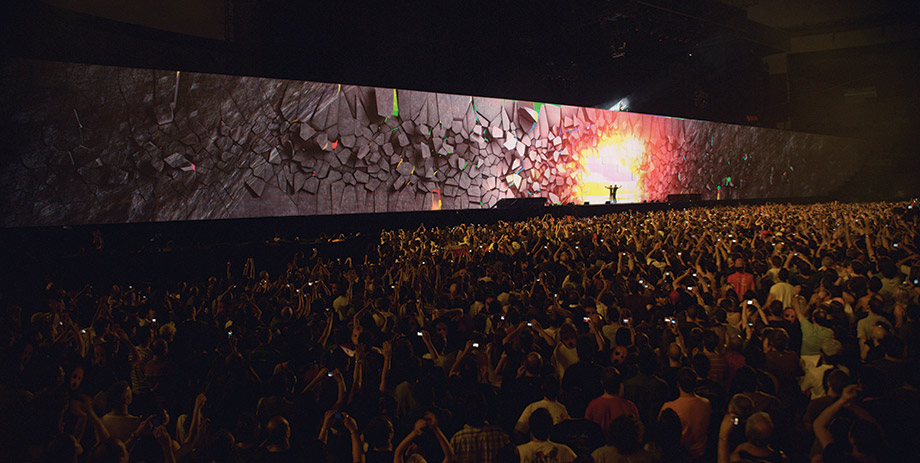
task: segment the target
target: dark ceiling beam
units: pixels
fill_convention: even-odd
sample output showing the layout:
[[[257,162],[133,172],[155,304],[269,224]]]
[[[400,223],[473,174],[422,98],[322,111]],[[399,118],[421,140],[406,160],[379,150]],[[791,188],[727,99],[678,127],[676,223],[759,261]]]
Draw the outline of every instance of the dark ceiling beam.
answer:
[[[776,52],[791,52],[791,43],[790,36],[787,32],[749,20],[743,10],[737,10],[741,14],[734,15],[716,14],[724,12],[723,8],[731,8],[724,5],[720,8],[706,8],[705,2],[692,1],[688,2],[680,2],[680,5],[665,5],[661,1],[651,0],[637,0],[637,4],[643,6],[697,21],[714,27],[737,38],[769,48]]]

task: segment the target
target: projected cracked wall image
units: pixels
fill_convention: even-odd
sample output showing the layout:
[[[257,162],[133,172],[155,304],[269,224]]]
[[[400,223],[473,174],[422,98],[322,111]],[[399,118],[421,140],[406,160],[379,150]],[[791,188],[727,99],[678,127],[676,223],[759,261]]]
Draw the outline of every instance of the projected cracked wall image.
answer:
[[[674,118],[511,100],[310,82],[44,62],[10,62],[1,67],[4,146],[0,155],[0,199],[4,226],[20,226],[184,220],[490,207],[504,197],[544,196],[554,203],[602,202],[608,198],[607,185],[618,184],[620,201],[662,200],[672,193],[701,193],[705,199],[811,196],[823,194],[856,173],[858,150],[851,140]]]

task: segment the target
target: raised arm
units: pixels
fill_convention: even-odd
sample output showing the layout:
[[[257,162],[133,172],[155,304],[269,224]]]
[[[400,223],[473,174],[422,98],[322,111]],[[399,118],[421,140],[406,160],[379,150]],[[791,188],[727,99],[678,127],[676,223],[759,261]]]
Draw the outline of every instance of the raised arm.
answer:
[[[405,455],[411,443],[418,437],[422,435],[427,423],[425,419],[418,419],[415,423],[413,429],[403,438],[394,451],[393,463],[404,463],[405,459]]]
[[[833,435],[828,428],[831,421],[843,408],[848,407],[855,401],[860,391],[859,385],[852,384],[845,387],[841,394],[840,398],[822,412],[815,420],[813,426],[815,435],[822,448],[826,447],[834,441]]]

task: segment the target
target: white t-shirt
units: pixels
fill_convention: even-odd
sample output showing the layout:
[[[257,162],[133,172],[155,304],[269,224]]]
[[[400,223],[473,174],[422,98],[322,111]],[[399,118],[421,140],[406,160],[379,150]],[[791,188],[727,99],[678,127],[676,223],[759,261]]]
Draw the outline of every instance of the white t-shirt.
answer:
[[[569,463],[575,460],[578,456],[568,446],[548,441],[537,442],[532,441],[517,447],[521,463]]]
[[[558,402],[544,399],[530,404],[524,409],[515,426],[515,430],[525,434],[529,432],[529,420],[533,412],[541,408],[546,408],[552,417],[554,426],[555,425],[569,418],[565,406]]]
[[[558,377],[563,377],[566,369],[571,365],[578,362],[578,356],[575,349],[570,349],[561,342],[558,342],[554,350],[553,357],[553,361],[556,371]]]
[[[656,461],[649,452],[643,449],[640,449],[634,453],[626,456],[620,454],[615,447],[606,445],[595,450],[591,455],[595,463],[650,463]]]
[[[784,308],[791,307],[793,298],[795,294],[793,286],[787,282],[780,282],[772,285],[769,292],[773,295],[775,299],[782,302]]]

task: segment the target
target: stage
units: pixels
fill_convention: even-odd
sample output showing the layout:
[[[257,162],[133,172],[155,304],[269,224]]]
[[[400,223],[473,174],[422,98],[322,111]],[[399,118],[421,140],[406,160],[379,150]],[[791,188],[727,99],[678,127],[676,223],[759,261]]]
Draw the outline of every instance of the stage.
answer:
[[[312,252],[313,247],[326,257],[362,257],[367,248],[379,242],[379,231],[386,229],[414,229],[423,224],[427,227],[448,227],[464,224],[486,224],[521,221],[546,215],[557,217],[589,217],[622,212],[645,212],[698,207],[775,204],[805,204],[828,201],[828,198],[771,198],[741,200],[572,205],[557,205],[503,209],[477,209],[254,218],[213,220],[11,228],[0,229],[4,263],[2,279],[5,293],[35,292],[37,285],[52,280],[65,285],[83,282],[161,282],[180,279],[199,280],[224,272],[226,261],[241,262],[256,255],[259,267],[273,273],[282,271],[296,251]],[[100,231],[105,244],[102,250],[93,250],[93,231]],[[81,281],[68,281],[77,276]]]

